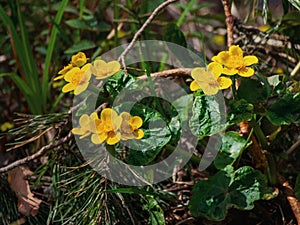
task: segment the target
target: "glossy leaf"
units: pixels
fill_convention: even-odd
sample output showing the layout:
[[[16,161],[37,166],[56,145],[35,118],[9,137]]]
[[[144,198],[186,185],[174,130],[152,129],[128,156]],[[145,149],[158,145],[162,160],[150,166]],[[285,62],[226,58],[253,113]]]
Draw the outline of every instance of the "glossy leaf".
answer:
[[[267,91],[265,87],[258,80],[243,78],[245,79],[241,79],[241,83],[238,89],[237,94],[238,98],[247,100],[250,103],[254,103],[266,100],[267,96]]]
[[[247,166],[242,167],[234,171],[231,166],[227,166],[225,169],[218,172],[207,180],[199,181],[193,188],[191,201],[189,207],[192,215],[197,217],[202,216],[208,218],[209,220],[220,221],[225,219],[228,209],[232,207],[243,210],[249,210],[253,209],[255,201],[268,197],[273,196],[273,189],[267,186],[267,178],[259,171]]]
[[[251,120],[253,116],[253,112],[254,106],[246,101],[245,99],[240,99],[242,100],[233,100],[229,101],[228,121],[229,123],[230,124],[236,124],[242,121],[249,121]]]
[[[201,139],[201,138],[215,134],[225,129],[226,125],[224,119],[225,121],[225,116],[222,107],[218,101],[216,96],[211,96],[201,95],[195,97],[192,110],[192,114],[191,118],[189,122],[192,133],[197,136]]]
[[[248,147],[250,144],[236,132],[227,132],[222,138],[222,146],[216,157],[214,161],[214,164],[217,169],[222,169],[226,167],[228,165],[232,165],[238,158],[242,153],[244,149]]]
[[[300,122],[300,93],[294,94],[296,95],[289,94],[284,97],[280,99],[269,107],[267,112],[266,115],[269,120],[273,125],[277,126],[284,125],[288,125],[291,123],[296,122],[294,123]]]

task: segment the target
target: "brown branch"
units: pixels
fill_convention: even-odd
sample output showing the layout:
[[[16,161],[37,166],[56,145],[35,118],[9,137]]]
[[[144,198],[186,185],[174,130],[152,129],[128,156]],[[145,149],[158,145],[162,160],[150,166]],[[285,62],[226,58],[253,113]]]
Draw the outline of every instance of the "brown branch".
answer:
[[[167,0],[161,4],[154,10],[146,21],[142,26],[135,34],[133,38],[129,44],[126,48],[121,54],[118,59],[118,61],[121,61],[121,63],[125,71],[126,71],[125,57],[132,48],[135,43],[147,26],[153,21],[155,17],[159,12],[161,10],[165,8],[170,4],[175,2],[178,0]]]
[[[45,146],[43,147],[38,151],[32,155],[26,157],[22,159],[16,161],[4,167],[0,168],[0,173],[4,173],[9,171],[10,170],[19,166],[27,163],[42,156],[44,154],[49,150],[54,148],[62,144],[70,139],[72,135],[71,131],[68,135],[61,139]]]
[[[176,69],[172,69],[159,72],[153,73],[151,73],[151,77],[159,77],[176,76],[190,76],[191,70],[190,68],[178,68]],[[138,77],[139,79],[143,79],[143,80],[147,79],[147,75],[143,75]]]
[[[299,225],[300,225],[300,201],[295,197],[295,193],[293,188],[289,183],[289,182],[285,180],[285,178],[280,175],[278,175],[278,180],[289,203],[296,219],[298,224]]]
[[[226,18],[227,35],[227,44],[229,48],[233,43],[233,35],[234,19],[235,19],[233,15],[231,13],[230,5],[229,0],[222,0],[223,5]]]

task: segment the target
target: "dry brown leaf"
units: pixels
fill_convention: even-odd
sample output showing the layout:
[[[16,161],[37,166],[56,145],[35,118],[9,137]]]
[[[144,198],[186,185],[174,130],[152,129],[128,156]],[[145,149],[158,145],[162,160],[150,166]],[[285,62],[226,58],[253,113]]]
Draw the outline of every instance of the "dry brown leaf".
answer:
[[[22,214],[26,216],[33,216],[37,215],[39,208],[39,206],[42,201],[39,199],[34,197],[33,193],[30,191],[30,187],[28,182],[25,178],[26,176],[31,174],[32,172],[29,170],[23,167],[18,167],[8,172],[8,181],[12,190],[15,192],[18,198],[18,211]]]

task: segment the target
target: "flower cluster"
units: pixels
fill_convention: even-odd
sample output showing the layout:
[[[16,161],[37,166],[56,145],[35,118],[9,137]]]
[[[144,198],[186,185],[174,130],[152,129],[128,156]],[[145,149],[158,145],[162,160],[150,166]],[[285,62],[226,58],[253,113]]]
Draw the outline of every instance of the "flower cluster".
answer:
[[[118,61],[112,61],[107,63],[102,60],[97,60],[92,64],[87,62],[88,58],[86,56],[83,52],[80,52],[72,56],[71,61],[68,65],[58,72],[59,76],[54,79],[55,80],[63,79],[68,82],[63,88],[62,92],[66,93],[67,92],[74,91],[74,95],[78,95],[87,89],[92,74],[98,79],[104,79],[113,75],[120,70],[120,65]]]
[[[119,142],[120,140],[139,139],[143,138],[144,134],[143,130],[139,129],[143,123],[142,119],[138,116],[131,116],[128,112],[123,112],[118,116],[117,112],[110,108],[105,108],[107,109],[101,110],[100,119],[95,111],[90,115],[84,114],[80,117],[79,122],[80,128],[72,128],[72,133],[76,135],[80,135],[80,139],[89,136],[91,133],[91,141],[95,144],[100,144],[104,142],[110,145],[113,145]]]
[[[220,90],[228,88],[233,84],[230,78],[221,76],[221,74],[228,75],[233,75],[237,74],[243,77],[249,77],[254,75],[254,69],[249,67],[254,64],[258,63],[258,58],[255,56],[243,56],[243,50],[238,46],[234,45],[229,48],[229,51],[222,51],[212,58],[212,63],[208,64],[207,68],[194,68],[191,73],[191,75],[194,80],[189,87],[193,92],[201,88],[205,94],[210,95],[214,95]]]

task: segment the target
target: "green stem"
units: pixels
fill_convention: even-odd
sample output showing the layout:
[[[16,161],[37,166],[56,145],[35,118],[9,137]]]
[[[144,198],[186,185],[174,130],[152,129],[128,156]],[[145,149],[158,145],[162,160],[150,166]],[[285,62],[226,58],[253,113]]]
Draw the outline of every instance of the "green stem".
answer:
[[[263,149],[267,149],[268,147],[267,140],[264,133],[263,132],[258,123],[261,121],[262,117],[261,117],[258,122],[253,119],[250,123],[252,127],[254,130],[255,136],[257,137],[258,141],[261,145]]]
[[[232,78],[232,89],[233,99],[236,99],[236,94],[237,90],[236,87],[236,81],[235,83],[236,79],[234,75]]]
[[[265,151],[261,152],[263,153],[266,159],[267,163],[266,174],[268,178],[270,185],[275,186],[277,182],[276,174],[277,174],[275,161],[274,160],[273,156],[269,153]],[[261,117],[257,122],[254,118],[250,123],[254,131],[255,135],[263,150],[266,150],[268,147],[267,140],[264,133],[259,125],[260,122],[263,117]]]

